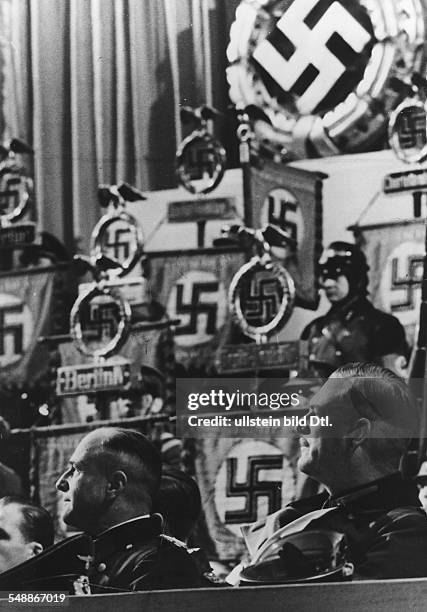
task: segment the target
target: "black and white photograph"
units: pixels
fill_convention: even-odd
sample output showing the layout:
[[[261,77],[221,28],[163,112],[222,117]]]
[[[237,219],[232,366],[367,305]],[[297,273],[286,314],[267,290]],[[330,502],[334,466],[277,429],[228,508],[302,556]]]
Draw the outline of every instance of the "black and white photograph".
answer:
[[[187,612],[230,610],[281,612],[394,612],[426,610],[427,606],[427,0],[0,0],[0,608],[28,610]]]

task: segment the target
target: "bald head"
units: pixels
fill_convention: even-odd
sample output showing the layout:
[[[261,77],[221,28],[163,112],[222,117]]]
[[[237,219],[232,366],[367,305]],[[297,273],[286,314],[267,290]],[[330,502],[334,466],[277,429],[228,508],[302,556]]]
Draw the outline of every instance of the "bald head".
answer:
[[[81,441],[77,450],[89,453],[95,463],[107,474],[117,470],[123,470],[128,478],[126,494],[137,496],[148,493],[151,498],[157,491],[160,485],[161,467],[161,457],[159,452],[146,436],[135,430],[106,427],[94,431],[89,434]]]
[[[106,427],[94,431],[83,438],[70,458],[69,467],[57,482],[57,488],[62,491],[65,508],[64,517],[65,522],[93,533],[129,519],[150,512],[153,496],[159,487],[161,470],[161,457],[154,445],[139,431]]]

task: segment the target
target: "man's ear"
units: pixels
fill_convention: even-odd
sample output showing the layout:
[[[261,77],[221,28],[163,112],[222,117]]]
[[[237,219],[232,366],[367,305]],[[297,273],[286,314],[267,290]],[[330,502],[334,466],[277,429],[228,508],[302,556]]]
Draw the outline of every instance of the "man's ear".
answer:
[[[43,546],[40,542],[33,541],[28,543],[27,544],[26,546],[29,552],[29,557],[33,557],[36,556],[42,552],[43,552]]]
[[[348,433],[348,437],[352,440],[352,445],[354,449],[360,446],[369,436],[371,429],[371,423],[368,419],[363,417],[358,419],[357,420]]]
[[[128,481],[127,475],[121,470],[116,470],[118,471],[113,472],[109,478],[108,486],[107,491],[107,496],[112,499],[113,499],[122,492],[126,485]]]

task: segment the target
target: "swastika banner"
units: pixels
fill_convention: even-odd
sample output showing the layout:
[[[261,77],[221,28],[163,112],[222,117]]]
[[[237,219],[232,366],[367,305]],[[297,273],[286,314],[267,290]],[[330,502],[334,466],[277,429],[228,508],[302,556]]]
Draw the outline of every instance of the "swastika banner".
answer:
[[[318,301],[316,265],[322,250],[322,184],[327,175],[319,172],[313,172],[267,161],[261,169],[251,168],[251,174],[254,227],[261,227],[269,223],[288,231],[297,243],[296,252],[289,253],[283,263],[293,278],[296,287],[297,305],[307,308],[316,309]]]
[[[7,387],[11,385],[28,386],[47,371],[49,360],[47,347],[38,343],[38,337],[48,335],[52,330],[55,272],[51,267],[50,271],[36,270],[29,270],[22,273],[9,273],[0,275],[0,387]]]
[[[419,319],[421,299],[421,288],[423,273],[423,267],[425,232],[425,226],[423,221],[409,221],[407,222],[370,226],[361,226],[357,228],[356,236],[367,258],[369,268],[369,294],[375,306],[396,316],[404,326],[409,344],[413,346],[416,340],[415,333]]]
[[[304,478],[297,469],[296,464],[299,450],[297,438],[230,439],[220,438],[197,440],[193,449],[195,474],[202,495],[203,520],[197,535],[198,543],[217,559],[224,560],[238,560],[246,551],[240,529],[242,525],[254,522],[279,509],[299,496]]]
[[[206,249],[195,251],[166,252],[150,254],[151,270],[151,283],[153,294],[158,301],[166,306],[167,312],[171,319],[178,319],[182,322],[175,332],[175,357],[177,362],[189,370],[200,372],[213,362],[215,349],[218,345],[228,317],[228,289],[232,278],[245,261],[244,254],[238,251],[230,251],[214,249]]]

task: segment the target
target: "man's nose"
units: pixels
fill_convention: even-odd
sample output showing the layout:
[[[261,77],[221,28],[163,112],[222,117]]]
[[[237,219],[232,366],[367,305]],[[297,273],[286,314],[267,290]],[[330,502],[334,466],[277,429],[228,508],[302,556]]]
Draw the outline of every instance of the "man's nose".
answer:
[[[67,492],[69,489],[69,487],[67,479],[65,478],[65,474],[62,474],[60,478],[57,481],[55,485],[56,489],[62,492]]]

